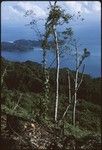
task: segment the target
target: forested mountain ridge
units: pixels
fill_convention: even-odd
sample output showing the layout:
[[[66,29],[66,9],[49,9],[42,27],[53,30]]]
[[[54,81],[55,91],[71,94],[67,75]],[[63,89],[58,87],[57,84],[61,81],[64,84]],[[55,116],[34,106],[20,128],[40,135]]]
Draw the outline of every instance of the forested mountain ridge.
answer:
[[[26,51],[31,49],[31,50],[35,47],[40,47],[41,43],[40,41],[33,40],[29,40],[22,39],[18,40],[15,40],[15,41],[11,43],[12,42],[1,42],[1,48],[2,50],[11,51]]]

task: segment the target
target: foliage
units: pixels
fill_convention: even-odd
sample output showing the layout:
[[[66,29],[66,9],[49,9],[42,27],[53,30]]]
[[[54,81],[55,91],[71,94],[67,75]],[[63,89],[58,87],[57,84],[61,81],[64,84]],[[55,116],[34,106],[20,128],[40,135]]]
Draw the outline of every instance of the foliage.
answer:
[[[7,89],[12,90],[18,90],[22,92],[28,92],[41,93],[43,90],[43,75],[42,66],[39,64],[28,61],[24,63],[15,63],[7,61],[6,61],[3,59],[1,59],[1,74],[2,74],[6,66],[8,66],[7,69],[7,73],[4,78],[4,84],[3,82],[4,90],[7,86]],[[88,75],[84,74],[83,81],[78,92],[78,99],[84,99],[89,102],[89,101],[96,104],[101,104],[101,78],[93,78]],[[64,69],[60,69],[60,76],[59,81],[60,85],[59,89],[60,93],[65,95],[67,98],[68,94],[68,87],[67,72],[67,68],[62,68]],[[49,76],[50,82],[50,90],[52,94],[55,90],[55,75],[56,71],[55,68],[51,68],[49,71],[50,78]],[[72,95],[74,91],[74,83],[73,79],[74,75],[74,71],[70,71],[71,73]],[[81,73],[78,75],[81,76]]]
[[[1,93],[1,100],[2,108],[1,106],[2,111],[7,113],[22,116],[25,118],[33,118],[38,119],[38,118],[42,120],[47,124],[53,126],[53,121],[54,111],[53,107],[55,104],[55,100],[54,102],[55,96],[54,92],[55,90],[55,70],[54,68],[50,69],[50,92],[48,105],[47,106],[43,96],[43,85],[42,87],[43,79],[43,75],[42,68],[40,64],[30,62],[20,63],[15,63],[11,62],[11,63],[2,59],[2,74],[4,69],[8,64],[8,66],[7,73],[4,78],[4,82],[3,87]],[[84,134],[83,130],[90,132],[99,133],[100,133],[100,127],[101,109],[98,103],[97,99],[93,98],[94,99],[91,99],[90,92],[88,91],[93,91],[91,94],[95,95],[94,94],[94,91],[95,92],[93,87],[97,86],[97,96],[101,92],[99,84],[101,83],[101,79],[100,78],[96,79],[94,79],[87,75],[84,75],[84,80],[81,87],[79,91],[79,96],[77,101],[76,112],[76,123],[77,127],[75,129],[71,129],[74,134],[74,130],[77,130],[81,135],[81,131],[84,136]],[[67,68],[63,68],[65,69],[60,69],[60,86],[59,105],[59,109],[58,120],[60,120],[68,104],[68,101],[67,72],[66,73]],[[65,124],[69,124],[68,127],[71,126],[70,121],[71,123],[72,108],[70,107],[65,119]],[[18,101],[19,97],[21,93],[23,94],[21,99],[19,102],[18,106],[14,112],[12,112],[13,109],[16,105]],[[39,86],[39,81],[41,84],[41,90],[36,92],[36,86]],[[73,79],[74,71],[72,71],[71,74],[71,80],[73,86]],[[25,82],[27,77],[28,79],[29,77],[29,82]],[[34,85],[34,81],[37,77],[36,84],[35,83]],[[15,78],[9,78],[14,75],[15,75]],[[33,83],[33,88],[29,88]],[[46,106],[48,109],[47,114],[46,111]],[[84,88],[84,94],[82,91]],[[13,87],[10,89],[11,85]],[[85,100],[82,99],[83,96]],[[30,76],[29,74],[28,72],[30,72]],[[87,85],[87,89],[86,87],[85,85]]]

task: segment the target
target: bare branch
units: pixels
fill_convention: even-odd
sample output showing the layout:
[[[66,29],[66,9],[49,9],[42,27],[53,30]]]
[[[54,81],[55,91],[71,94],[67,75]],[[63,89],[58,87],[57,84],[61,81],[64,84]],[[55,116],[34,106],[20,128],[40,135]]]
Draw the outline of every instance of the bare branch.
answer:
[[[82,73],[80,81],[78,85],[77,90],[78,90],[83,80],[83,78],[85,67],[85,63],[83,66],[82,72],[81,75]]]
[[[12,112],[14,112],[18,106],[23,94],[21,92],[18,100],[18,101],[16,105],[13,109]]]
[[[34,29],[34,30],[36,34],[40,39],[41,40],[43,40],[43,37],[37,25],[37,21],[34,22],[36,23],[32,24],[35,25],[35,29],[34,26],[31,28]]]
[[[62,118],[60,119],[59,124],[62,122],[67,112],[71,105],[69,104],[66,109],[64,113],[63,114]]]
[[[57,1],[55,1],[54,4],[55,7],[57,2]]]
[[[49,3],[52,9],[53,6],[55,7],[57,2],[56,0],[54,3],[54,5],[51,4],[51,1],[49,1]]]
[[[50,6],[52,7],[51,1],[49,1]]]
[[[9,66],[6,66],[4,71],[1,77],[1,87],[3,85],[4,77],[5,76],[7,72],[7,67]]]
[[[69,103],[71,103],[71,86],[70,77],[69,70],[67,70],[68,72],[68,79],[69,91]]]
[[[49,66],[48,69],[50,69],[52,65],[53,65],[56,60],[56,58],[54,58],[54,59]],[[59,54],[60,57],[63,52],[62,53],[62,50]]]

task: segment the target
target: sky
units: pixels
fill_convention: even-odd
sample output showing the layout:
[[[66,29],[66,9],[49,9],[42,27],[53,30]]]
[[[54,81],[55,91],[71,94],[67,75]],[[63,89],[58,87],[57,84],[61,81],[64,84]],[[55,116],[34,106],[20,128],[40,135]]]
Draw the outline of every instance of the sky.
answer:
[[[101,5],[100,1],[57,1],[57,4],[60,6],[68,13],[75,16],[69,26],[71,26],[74,32],[74,37],[78,40],[81,45],[80,50],[83,50],[83,48],[87,48],[90,51],[91,55],[88,59],[87,63],[86,64],[87,72],[95,76],[100,76],[101,72]],[[48,15],[49,11],[49,2],[47,1],[3,1],[1,4],[1,41],[9,41],[11,42],[20,39],[22,39],[37,40],[36,33],[28,26],[27,25],[33,18],[37,20],[38,22],[38,27],[40,31],[43,31],[44,27],[44,22]],[[33,14],[28,17],[24,16],[28,9],[29,11],[33,10]],[[78,16],[78,12],[80,12],[81,16],[78,20],[77,18]],[[84,18],[82,22],[81,19]]]
[[[47,17],[49,10],[48,11],[49,3],[48,1],[3,1],[1,4],[1,40],[4,41],[13,41],[19,39],[35,39],[35,34],[33,30],[28,26],[26,26],[32,18],[33,17],[32,15],[29,17],[24,17],[25,12],[28,10],[33,10],[33,13],[36,19],[39,22],[39,20],[43,18],[44,19]],[[71,24],[74,31],[74,36],[79,39],[80,42],[84,45],[89,46],[89,48],[93,48],[93,46],[97,48],[95,48],[95,52],[98,56],[100,51],[101,31],[101,3],[98,1],[58,1],[58,5],[59,5],[64,9],[65,9],[67,13],[74,14],[77,16],[78,12],[82,12],[81,13],[82,18],[84,18],[84,21],[79,20],[75,19],[74,20]],[[43,26],[43,20],[41,25],[41,23],[39,23],[39,28],[42,30]],[[97,51],[99,52],[97,53],[96,51]]]

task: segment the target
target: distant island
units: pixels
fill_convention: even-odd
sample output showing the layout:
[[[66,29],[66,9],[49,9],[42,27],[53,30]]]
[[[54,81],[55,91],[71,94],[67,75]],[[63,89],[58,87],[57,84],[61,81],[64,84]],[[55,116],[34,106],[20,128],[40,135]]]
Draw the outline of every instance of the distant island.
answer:
[[[4,51],[12,51],[10,52],[17,51],[26,51],[31,50],[36,47],[41,47],[41,41],[39,40],[40,41],[33,40],[19,39],[20,40],[16,40],[12,42],[3,42],[5,41],[1,42],[1,50]],[[53,49],[54,47],[53,41],[49,40],[49,50],[52,46]],[[64,42],[61,40],[60,40],[59,44],[60,42],[60,44]]]
[[[6,51],[24,51],[31,50],[35,47],[40,47],[41,43],[40,41],[30,40],[21,39],[19,40],[15,40],[15,41],[11,43],[12,42],[1,42],[1,50]]]

